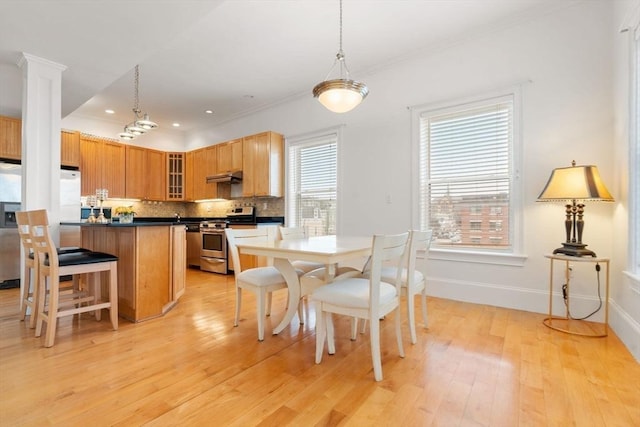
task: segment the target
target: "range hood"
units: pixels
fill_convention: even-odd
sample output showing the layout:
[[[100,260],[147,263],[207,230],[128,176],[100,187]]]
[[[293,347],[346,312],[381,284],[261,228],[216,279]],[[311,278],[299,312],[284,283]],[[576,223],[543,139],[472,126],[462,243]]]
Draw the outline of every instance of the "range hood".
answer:
[[[232,183],[230,184],[238,183],[242,181],[242,171],[233,171],[235,172],[230,172],[213,175],[206,178],[206,183]]]

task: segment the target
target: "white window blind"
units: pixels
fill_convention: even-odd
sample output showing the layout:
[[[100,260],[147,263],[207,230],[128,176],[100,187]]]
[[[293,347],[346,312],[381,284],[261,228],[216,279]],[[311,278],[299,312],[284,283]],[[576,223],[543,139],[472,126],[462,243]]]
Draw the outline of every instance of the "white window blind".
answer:
[[[462,106],[421,112],[420,119],[420,224],[422,229],[432,229],[434,234],[433,246],[448,247],[470,247],[476,249],[512,249],[512,239],[509,225],[511,222],[512,154],[514,133],[513,118],[513,96],[505,96]]]
[[[288,147],[288,163],[287,222],[289,226],[301,226],[305,228],[308,236],[336,234],[337,186],[337,133],[323,135],[291,142]]]

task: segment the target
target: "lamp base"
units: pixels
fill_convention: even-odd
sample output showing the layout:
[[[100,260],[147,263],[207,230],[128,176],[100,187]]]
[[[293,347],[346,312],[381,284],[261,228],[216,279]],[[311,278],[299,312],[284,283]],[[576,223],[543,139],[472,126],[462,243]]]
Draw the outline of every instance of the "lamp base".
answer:
[[[552,254],[564,254],[570,256],[574,256],[578,257],[587,256],[596,257],[596,255],[593,251],[586,249],[587,244],[579,243],[570,243],[564,242],[566,243],[562,243],[563,247],[555,249]]]

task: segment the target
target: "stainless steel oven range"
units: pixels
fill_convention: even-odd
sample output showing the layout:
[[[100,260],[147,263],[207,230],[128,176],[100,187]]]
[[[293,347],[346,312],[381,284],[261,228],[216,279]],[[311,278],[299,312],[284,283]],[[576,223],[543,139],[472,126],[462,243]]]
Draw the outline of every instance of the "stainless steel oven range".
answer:
[[[204,221],[200,223],[201,248],[200,249],[200,270],[222,274],[228,274],[227,245],[226,236],[224,230],[227,226],[227,221]]]

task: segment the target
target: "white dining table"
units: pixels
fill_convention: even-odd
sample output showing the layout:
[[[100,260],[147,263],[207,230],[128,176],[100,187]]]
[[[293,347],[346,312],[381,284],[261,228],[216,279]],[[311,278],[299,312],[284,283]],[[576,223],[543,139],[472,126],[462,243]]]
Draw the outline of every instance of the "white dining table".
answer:
[[[292,321],[297,310],[297,302],[301,297],[301,289],[299,277],[290,261],[299,260],[321,263],[326,265],[325,281],[330,282],[335,275],[336,264],[360,257],[366,257],[371,254],[372,246],[372,238],[359,236],[332,236],[318,236],[301,239],[282,240],[260,243],[238,243],[237,247],[241,254],[269,257],[273,258],[273,266],[278,269],[285,279],[289,293],[289,303],[283,319],[273,330],[273,334],[278,334]]]

